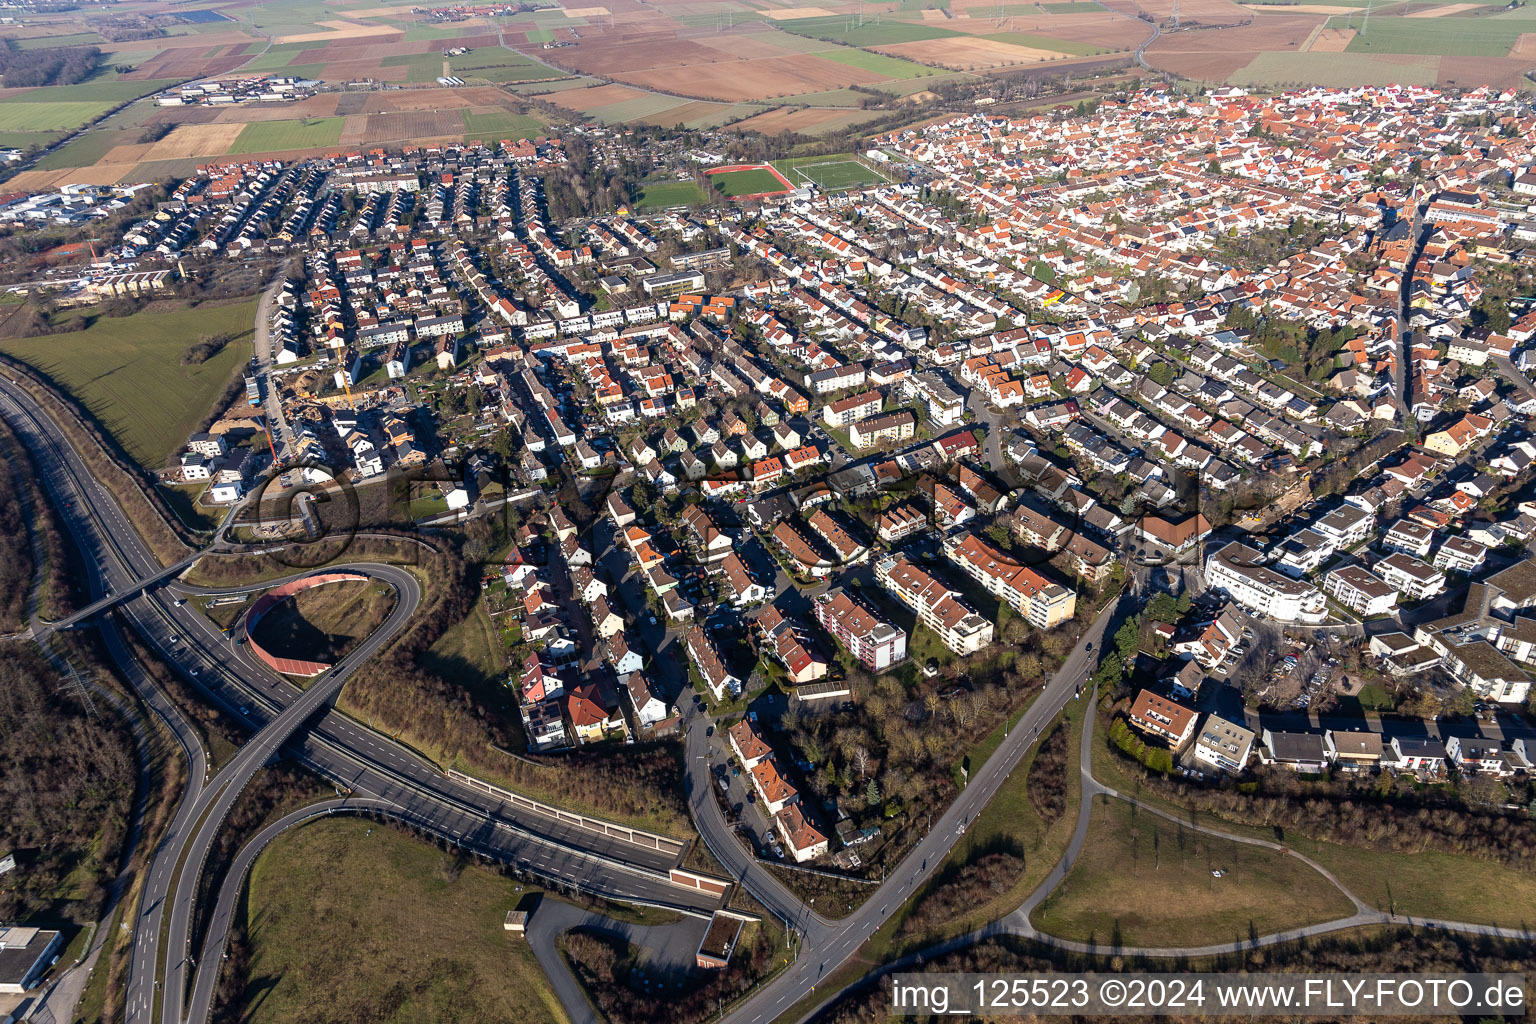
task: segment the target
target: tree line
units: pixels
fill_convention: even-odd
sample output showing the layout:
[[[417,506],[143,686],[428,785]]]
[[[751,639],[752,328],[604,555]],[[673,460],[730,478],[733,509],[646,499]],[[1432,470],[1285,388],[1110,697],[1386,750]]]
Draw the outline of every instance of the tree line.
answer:
[[[16,853],[18,868],[0,877],[0,921],[58,923],[61,915],[82,924],[95,919],[105,895],[104,878],[115,866],[126,832],[137,777],[132,739],[125,724],[107,711],[91,712],[72,685],[33,647],[16,645],[0,661],[0,764],[0,850]],[[60,892],[72,892],[77,898],[60,901]]]
[[[28,49],[0,48],[0,78],[6,88],[36,87],[74,84],[84,79],[96,68],[103,52],[98,48],[77,46]]]

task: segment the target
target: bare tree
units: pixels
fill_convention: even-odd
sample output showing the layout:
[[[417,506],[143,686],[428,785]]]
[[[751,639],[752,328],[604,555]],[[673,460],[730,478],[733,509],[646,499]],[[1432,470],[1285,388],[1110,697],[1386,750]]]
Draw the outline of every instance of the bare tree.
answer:
[[[852,755],[852,763],[859,773],[861,779],[867,776],[870,760],[870,755],[867,749],[861,745],[857,745],[853,748]]]

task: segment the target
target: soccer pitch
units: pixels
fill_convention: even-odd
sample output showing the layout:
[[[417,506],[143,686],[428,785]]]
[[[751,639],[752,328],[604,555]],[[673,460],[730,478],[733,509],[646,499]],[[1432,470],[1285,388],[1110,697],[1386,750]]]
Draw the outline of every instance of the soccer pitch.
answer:
[[[774,161],[773,166],[795,185],[813,184],[823,191],[838,191],[884,182],[888,179],[872,169],[850,158],[827,157],[814,157],[779,161]]]

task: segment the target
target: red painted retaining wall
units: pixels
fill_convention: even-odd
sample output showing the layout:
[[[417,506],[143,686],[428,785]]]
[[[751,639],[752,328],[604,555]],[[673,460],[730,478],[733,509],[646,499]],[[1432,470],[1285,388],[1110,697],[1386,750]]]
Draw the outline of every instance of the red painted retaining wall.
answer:
[[[254,640],[254,630],[261,618],[276,605],[302,591],[327,584],[350,581],[368,581],[369,577],[360,573],[333,572],[317,574],[290,581],[266,592],[254,603],[245,616],[245,628],[250,639],[249,645],[258,658],[281,674],[304,677],[311,677],[321,674],[332,666],[328,663],[281,657],[267,651]]]

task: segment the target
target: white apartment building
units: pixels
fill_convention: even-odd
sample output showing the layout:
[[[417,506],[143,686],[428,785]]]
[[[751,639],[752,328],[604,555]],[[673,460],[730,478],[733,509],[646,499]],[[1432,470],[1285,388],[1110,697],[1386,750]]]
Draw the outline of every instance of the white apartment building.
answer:
[[[1359,565],[1348,565],[1328,573],[1324,581],[1324,591],[1364,618],[1391,613],[1395,610],[1398,591]]]
[[[1446,581],[1445,575],[1430,565],[1399,550],[1379,561],[1374,568],[1375,572],[1384,582],[1412,600],[1420,600],[1434,596],[1445,589]]]
[[[1282,622],[1321,623],[1327,618],[1326,600],[1322,592],[1307,583],[1289,578],[1259,563],[1262,557],[1258,551],[1234,541],[1207,557],[1204,570],[1208,587],[1224,593],[1246,611]]]
[[[1255,735],[1253,731],[1243,726],[1212,715],[1207,715],[1197,732],[1194,750],[1194,759],[1217,770],[1236,775],[1243,771],[1250,755]]]

